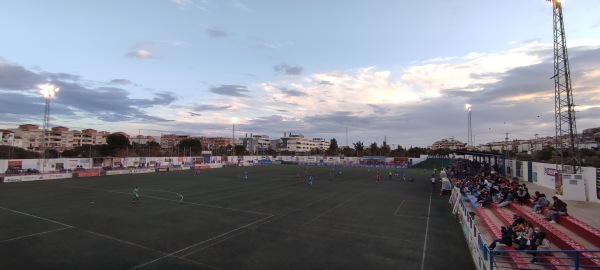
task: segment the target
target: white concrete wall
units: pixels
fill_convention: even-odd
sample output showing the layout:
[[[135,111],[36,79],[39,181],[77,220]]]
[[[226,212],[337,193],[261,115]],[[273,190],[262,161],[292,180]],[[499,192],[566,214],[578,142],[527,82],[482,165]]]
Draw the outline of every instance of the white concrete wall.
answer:
[[[583,176],[583,181],[581,190],[581,194],[566,194],[565,199],[571,200],[586,201],[586,194],[587,196],[587,201],[600,203],[597,192],[596,185],[596,167],[582,167],[581,172]],[[555,190],[556,188],[555,175],[556,166],[555,164],[534,162],[533,161],[532,166],[533,173],[537,173],[537,179],[532,179],[536,184]],[[527,162],[523,161],[518,161],[522,163],[522,173],[521,180],[527,179],[528,171]],[[575,190],[579,190],[579,187],[572,187],[572,185],[570,190],[568,186],[568,179],[563,182],[563,192],[574,192]],[[516,175],[516,160],[511,160],[512,171],[509,177]],[[549,196],[556,194],[545,194]]]

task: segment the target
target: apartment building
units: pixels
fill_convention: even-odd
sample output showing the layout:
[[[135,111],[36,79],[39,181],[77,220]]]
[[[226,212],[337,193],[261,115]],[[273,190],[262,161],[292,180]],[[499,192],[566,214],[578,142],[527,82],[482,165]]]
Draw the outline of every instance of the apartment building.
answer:
[[[0,129],[0,131],[2,135],[2,140],[0,141],[0,145],[16,147],[22,148],[23,142],[22,138],[14,135],[16,134],[12,131],[3,129]]]
[[[536,151],[540,151],[546,147],[556,147],[556,141],[554,137],[548,137],[538,138],[526,140],[513,140],[507,141],[491,142],[479,145],[477,148],[480,151],[495,151],[502,152],[507,150],[513,152],[525,152],[532,153]],[[584,136],[579,136],[578,140],[578,149],[594,149],[600,146],[598,142],[593,139],[587,138]]]
[[[185,135],[167,134],[163,134],[160,138],[160,144],[162,149],[171,149],[176,148],[180,141],[184,139],[188,139],[193,138],[189,135]]]
[[[36,151],[41,149],[43,142],[47,149],[53,149],[61,151],[84,145],[98,145],[106,143],[106,138],[110,133],[105,131],[101,132],[91,129],[86,129],[81,131],[75,130],[69,130],[69,128],[58,126],[44,132],[38,125],[30,124],[19,125],[18,129],[8,129],[14,133],[15,138],[19,137],[22,141],[21,147],[22,147],[28,150]]]
[[[448,138],[450,139],[444,139],[437,141],[432,144],[431,149],[435,150],[438,149],[449,149],[453,150],[462,149],[466,148],[466,143],[461,142],[452,138]]]
[[[310,139],[304,138],[302,134],[295,135],[289,134],[284,133],[284,137],[279,138],[280,142],[277,144],[280,146],[279,150],[283,151],[287,150],[288,151],[299,153],[306,153],[311,151],[312,149],[317,148],[322,150],[326,150],[330,147],[330,143],[326,141],[322,138],[318,138]]]
[[[226,137],[197,137],[197,139],[199,139],[203,149],[214,149],[222,146],[225,147],[233,144],[233,142],[232,138]]]
[[[128,136],[129,139],[131,143],[136,143],[142,145],[144,145],[148,143],[148,142],[152,142],[156,140],[155,139],[153,136],[140,135],[137,135],[133,136]]]
[[[255,154],[262,154],[266,153],[269,147],[270,143],[269,136],[265,135],[253,135],[251,132],[249,137],[246,132],[245,137],[239,138],[239,140],[236,140],[236,145],[240,145],[244,146],[246,150],[250,153]]]

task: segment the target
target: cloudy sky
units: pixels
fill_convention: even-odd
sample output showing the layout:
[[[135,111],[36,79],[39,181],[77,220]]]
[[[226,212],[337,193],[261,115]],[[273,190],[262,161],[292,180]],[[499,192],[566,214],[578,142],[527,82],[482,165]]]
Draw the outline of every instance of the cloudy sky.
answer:
[[[149,135],[168,133],[210,136],[232,136],[232,118],[237,118],[236,137],[252,134],[264,134],[276,138],[290,132],[310,137],[335,138],[340,145],[388,141],[389,145],[428,146],[434,141],[451,137],[467,142],[467,114],[465,104],[472,104],[472,124],[475,144],[504,140],[507,132],[512,140],[554,135],[553,31],[551,3],[541,0],[474,1],[470,0],[443,1],[439,0],[408,1],[388,0],[355,1],[341,0],[121,0],[86,1],[74,0],[0,0],[0,128],[14,128],[23,123],[43,125],[44,103],[38,85],[50,82],[62,89],[51,101],[50,126],[65,126],[76,130],[91,128],[102,131]],[[600,125],[600,0],[566,0],[563,11],[570,64],[578,131]]]

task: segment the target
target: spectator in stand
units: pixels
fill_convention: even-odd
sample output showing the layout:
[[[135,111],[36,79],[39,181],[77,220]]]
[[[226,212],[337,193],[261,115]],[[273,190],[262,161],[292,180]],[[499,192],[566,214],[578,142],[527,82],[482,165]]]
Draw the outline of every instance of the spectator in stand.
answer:
[[[523,205],[529,198],[527,190],[522,186],[518,186],[517,191],[517,199],[520,205]]]
[[[513,222],[510,227],[511,227],[513,233],[512,234],[515,243],[519,244],[518,238],[524,231],[525,233],[526,220],[522,217],[518,215],[514,214],[513,215]]]
[[[560,215],[567,215],[567,204],[561,200],[556,196],[554,196],[552,197],[554,201],[549,211],[547,211],[547,220],[549,220],[551,224],[552,223],[556,223],[557,216]]]
[[[493,202],[493,196],[491,192],[487,192],[486,190],[487,194],[485,200],[481,203],[482,207],[483,208],[484,208],[492,204]]]
[[[540,245],[542,245],[543,242],[546,236],[545,232],[541,232],[540,228],[536,227],[532,236],[530,240],[530,248],[535,252],[528,252],[528,253],[533,255],[532,258],[534,258],[530,261],[533,263],[537,263],[537,253],[536,251]]]
[[[526,193],[525,198],[527,200],[528,200],[532,197],[531,196],[529,192],[529,190],[525,183],[522,184],[524,190],[525,190]]]
[[[486,189],[489,190],[491,188],[492,184],[489,180],[488,182],[488,179],[485,179],[483,184]]]
[[[536,202],[541,196],[542,194],[545,198],[546,196],[546,195],[539,192],[540,191],[535,191],[533,198],[534,200],[533,199],[533,204],[537,203]]]
[[[518,246],[515,250],[523,250],[527,249],[530,245],[530,239],[527,238],[525,233],[521,233],[520,235],[515,241]]]
[[[486,198],[489,193],[487,190],[483,189],[481,190],[479,190],[479,195],[477,197],[476,202],[478,203],[482,203],[484,202]]]
[[[523,232],[529,240],[530,239],[531,239],[534,232],[534,228],[533,224],[529,221],[526,221],[525,224],[525,228]]]
[[[547,207],[550,203],[547,199],[545,194],[540,194],[536,196],[538,197],[536,201],[534,201],[534,205],[532,213],[533,212],[540,214],[541,212],[542,207]],[[536,193],[540,193],[538,192],[536,191]]]
[[[513,214],[513,223],[511,225],[514,227],[518,225],[522,225],[523,227],[524,228],[526,221],[522,216],[515,214]]]
[[[513,193],[509,192],[508,192],[505,199],[498,204],[497,206],[500,207],[507,207],[510,203],[514,201],[514,197]]]
[[[499,239],[497,239],[492,242],[489,247],[490,251],[493,251],[497,245],[498,244],[502,244],[508,246],[512,246],[512,235],[511,230],[504,226],[502,226],[501,229],[501,238]]]

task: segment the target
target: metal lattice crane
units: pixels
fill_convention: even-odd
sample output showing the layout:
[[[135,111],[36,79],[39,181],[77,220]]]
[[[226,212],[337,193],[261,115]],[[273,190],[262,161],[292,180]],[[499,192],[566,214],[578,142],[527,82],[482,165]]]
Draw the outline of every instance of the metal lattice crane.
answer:
[[[554,73],[553,77],[555,84],[555,117],[556,139],[556,149],[558,150],[562,172],[567,173],[580,173],[580,161],[578,140],[576,126],[575,109],[575,105],[573,101],[570,72],[567,50],[563,18],[561,0],[545,0],[553,4],[554,53]],[[559,169],[557,163],[557,171]]]

